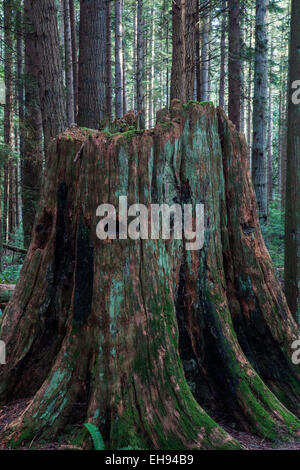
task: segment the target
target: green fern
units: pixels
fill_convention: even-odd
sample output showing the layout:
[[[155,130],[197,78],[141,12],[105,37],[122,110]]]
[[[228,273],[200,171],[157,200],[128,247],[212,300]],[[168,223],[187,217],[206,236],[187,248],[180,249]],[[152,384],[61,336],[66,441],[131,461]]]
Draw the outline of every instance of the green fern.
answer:
[[[84,425],[89,432],[92,438],[95,450],[105,450],[105,444],[103,440],[102,436],[98,428],[93,424],[89,423],[85,423]]]

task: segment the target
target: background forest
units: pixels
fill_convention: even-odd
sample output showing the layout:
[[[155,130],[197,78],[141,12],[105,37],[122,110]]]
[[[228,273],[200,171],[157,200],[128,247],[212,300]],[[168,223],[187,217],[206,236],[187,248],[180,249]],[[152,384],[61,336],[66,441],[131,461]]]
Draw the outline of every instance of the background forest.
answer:
[[[180,51],[180,25],[174,24],[175,33],[172,40],[172,3],[168,0],[125,0],[108,1],[108,9],[104,12],[105,1],[93,2],[82,2],[82,22],[80,28],[80,2],[76,0],[64,1],[45,0],[41,3],[28,0],[3,0],[1,12],[0,50],[1,64],[1,125],[0,158],[1,192],[0,283],[15,283],[18,278],[24,253],[29,244],[42,179],[47,141],[73,122],[88,128],[98,128],[104,119],[120,119],[128,110],[141,111],[141,126],[147,128],[154,126],[156,111],[170,105],[170,98],[177,97],[186,100],[209,101],[221,106],[241,131],[245,133],[249,148],[249,159],[260,212],[263,234],[279,276],[283,282],[284,268],[284,217],[286,186],[288,54],[290,15],[290,1],[270,0],[252,0],[188,0],[185,5],[186,25],[184,34],[188,36],[187,63],[173,73],[178,77],[179,90],[176,96],[176,84],[171,88],[172,51]],[[45,63],[38,63],[37,52],[39,38],[46,30],[48,35],[49,56],[41,58]],[[94,87],[94,100],[88,114],[83,110],[89,98],[85,89]],[[180,96],[185,74],[190,75],[187,96]],[[89,59],[89,66],[77,74],[85,54]],[[43,25],[43,15],[55,8],[57,12]],[[57,96],[47,95],[48,83],[52,83]],[[96,10],[92,23],[88,14],[89,8]],[[176,19],[176,7],[180,8],[180,2],[173,2],[173,14]],[[59,40],[59,48],[51,49],[51,41],[56,45]],[[58,104],[58,96],[62,96],[64,101]]]

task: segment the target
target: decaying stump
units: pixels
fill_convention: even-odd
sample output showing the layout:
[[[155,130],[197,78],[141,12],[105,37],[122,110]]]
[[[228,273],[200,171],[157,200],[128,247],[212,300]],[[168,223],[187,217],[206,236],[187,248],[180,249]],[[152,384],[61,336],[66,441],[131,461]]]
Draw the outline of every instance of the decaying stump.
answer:
[[[66,132],[53,143],[32,240],[15,293],[5,312],[0,335],[7,345],[7,365],[0,368],[0,397],[3,404],[18,398],[33,397],[22,416],[1,433],[2,440],[16,446],[31,440],[54,439],[56,435],[86,421],[96,423],[111,449],[129,446],[141,448],[182,449],[239,448],[239,444],[217,425],[203,409],[214,414],[221,412],[234,417],[241,427],[271,439],[287,434],[299,435],[299,372],[291,361],[291,345],[299,333],[288,308],[260,233],[255,199],[247,168],[247,151],[243,137],[238,134],[222,112],[209,105],[191,103],[182,107],[174,101],[168,119],[146,132],[131,131],[113,135],[102,132],[91,132],[82,148],[84,136],[80,131]],[[184,240],[99,240],[96,236],[96,209],[102,202],[117,206],[121,195],[128,195],[128,204],[179,203],[205,204],[205,243],[200,251],[186,251]],[[74,158],[82,146],[81,156],[74,164]]]

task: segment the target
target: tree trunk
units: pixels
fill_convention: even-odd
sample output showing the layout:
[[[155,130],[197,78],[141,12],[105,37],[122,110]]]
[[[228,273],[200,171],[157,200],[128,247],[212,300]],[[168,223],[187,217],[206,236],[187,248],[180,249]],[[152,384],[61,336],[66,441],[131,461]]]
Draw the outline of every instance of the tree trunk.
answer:
[[[149,128],[153,128],[155,120],[154,119],[154,72],[155,50],[155,16],[154,18],[155,11],[154,6],[152,6],[151,13],[151,27],[150,50],[150,75],[149,98]]]
[[[195,65],[196,93],[196,97],[197,101],[201,101],[201,43],[200,38],[201,34],[200,29],[200,0],[197,0],[197,8],[196,29],[196,42],[195,49],[196,47],[195,56]]]
[[[13,210],[14,195],[13,192],[14,186],[12,177],[13,173],[14,163],[12,154],[14,147],[13,113],[14,102],[13,95],[13,65],[12,61],[13,55],[13,9],[12,2],[8,0],[4,4],[4,70],[5,92],[4,125],[4,142],[6,146],[6,160],[4,164],[4,199],[3,210],[4,226],[3,230],[4,236],[4,241],[8,240],[9,235],[14,231]]]
[[[64,130],[66,126],[66,110],[64,89],[63,82],[63,72],[59,50],[59,40],[57,22],[57,12],[55,4],[55,0],[45,0],[41,2],[32,1],[32,14],[31,16],[34,30],[36,34],[36,49],[39,63],[38,80],[40,96],[40,102],[43,125],[45,154],[47,157],[47,150],[50,140]]]
[[[201,23],[202,27],[201,42],[201,101],[208,101],[209,97],[209,10],[210,4],[209,6],[209,1],[201,0],[200,7],[201,5],[201,9],[204,8],[204,14],[202,10],[202,19]]]
[[[72,53],[73,76],[73,82],[74,92],[73,90],[74,98],[74,110],[75,122],[77,122],[78,106],[78,62],[77,43],[76,20],[74,2],[74,0],[69,0],[70,17],[71,29]]]
[[[300,20],[300,7],[299,2],[293,0],[291,14],[291,30],[289,60],[289,75],[288,118],[287,153],[286,188],[285,221],[285,291],[288,303],[292,313],[300,324],[300,288],[299,284],[300,276],[300,196],[299,192],[300,182],[300,154],[299,131],[300,125],[299,92],[294,91],[299,89],[300,67],[300,56],[299,52],[300,38],[299,22]]]
[[[24,154],[22,162],[22,195],[23,217],[24,245],[26,249],[30,244],[37,205],[39,199],[42,174],[43,148],[42,116],[41,115],[38,84],[39,63],[37,57],[37,36],[33,28],[32,16],[32,0],[24,0],[24,30],[25,52],[25,118],[22,130],[24,142]]]
[[[219,94],[219,106],[223,108],[224,110],[225,106],[225,79],[226,75],[225,70],[225,65],[226,43],[226,0],[223,0],[222,6],[224,11],[223,10],[222,17],[221,42],[220,46],[221,50],[220,71]]]
[[[137,13],[136,8],[134,12],[133,27],[133,76],[134,88],[133,95],[134,93],[133,102],[133,108],[136,115],[137,111]]]
[[[184,0],[174,0],[172,3],[172,46],[173,44],[172,59],[171,84],[170,95],[170,100],[178,99],[184,104],[186,100],[186,84],[185,63],[186,59],[185,34],[185,5]]]
[[[24,142],[22,129],[24,125],[24,69],[23,65],[24,61],[23,22],[23,12],[20,10],[16,12],[16,16],[17,50],[17,67],[16,71],[17,79],[16,90],[18,113],[18,125],[15,125],[15,147],[19,154],[19,158],[16,163],[15,172],[16,202],[16,215],[17,216],[16,223],[18,228],[22,219],[21,188],[21,168],[24,155]]]
[[[100,122],[108,117],[106,93],[107,87],[106,61],[107,57],[106,50],[106,16],[107,0],[81,0],[80,5],[80,23],[79,46],[79,96],[78,125],[90,128],[99,128]]]
[[[267,86],[268,78],[268,56],[268,39],[266,19],[269,0],[256,0],[256,17],[255,42],[254,88],[253,109],[253,133],[252,156],[252,177],[258,205],[260,219],[262,223],[267,220],[267,131],[268,121],[267,117],[268,103],[268,90]]]
[[[129,446],[146,449],[234,449],[240,446],[204,412],[202,406],[214,413],[226,412],[244,429],[272,439],[299,432],[299,421],[288,409],[299,413],[299,381],[297,368],[290,360],[292,341],[298,337],[297,326],[289,311],[260,232],[254,192],[249,178],[246,143],[219,109],[192,103],[182,108],[175,99],[171,108],[172,120],[143,133],[137,132],[129,136],[120,134],[110,138],[104,133],[61,135],[53,145],[33,237],[17,287],[1,322],[0,336],[7,346],[7,364],[0,369],[0,398],[2,403],[21,397],[29,397],[28,406],[20,418],[0,432],[1,440],[14,446],[40,439],[54,439],[70,425],[91,422],[98,426],[111,449]],[[98,204],[108,203],[118,207],[119,196],[127,195],[129,205],[138,201],[150,209],[150,204],[204,204],[204,245],[200,250],[189,251],[184,240],[141,239],[99,240],[96,236]],[[74,156],[84,141],[82,157],[74,164]]]
[[[194,96],[194,90],[195,68],[195,53],[196,31],[197,9],[197,0],[186,0],[185,5],[185,65],[184,72],[186,76],[186,94],[185,101],[193,100]]]
[[[126,60],[125,42],[124,33],[124,29],[122,24],[122,69],[123,91],[122,95],[123,105],[122,103],[123,110],[123,114],[124,116],[127,112],[127,85],[126,80],[127,82],[126,65],[127,67]],[[124,0],[122,0],[122,17],[123,19],[124,5]]]
[[[111,46],[111,0],[107,0],[106,9],[106,79],[107,83],[106,90],[106,103],[107,115],[108,119],[112,120],[112,69]]]
[[[66,84],[66,102],[67,118],[67,122],[68,126],[75,123],[75,119],[74,92],[73,66],[72,34],[71,31],[70,5],[69,0],[64,0],[64,25],[65,47],[65,62]]]
[[[252,141],[251,137],[252,111],[252,61],[252,56],[251,54],[249,59],[248,76],[248,89],[247,94],[248,92],[247,101],[247,139],[249,159],[250,172],[252,173],[252,156],[251,147]],[[249,44],[250,52],[252,49],[252,42],[253,34],[252,25],[251,25],[249,33],[250,35]]]
[[[115,109],[116,119],[120,119],[123,115],[123,63],[122,40],[122,0],[115,0]]]
[[[138,0],[137,9],[137,75],[136,79],[137,95],[137,110],[139,114],[138,122],[138,126],[141,130],[145,128],[145,103],[144,78],[144,37],[143,14],[143,0]]]
[[[269,93],[268,124],[268,133],[267,156],[267,165],[268,177],[267,175],[268,181],[268,213],[269,211],[269,205],[271,201],[272,203],[273,197],[273,92],[272,73],[273,51],[273,41],[271,41],[270,65],[269,80]]]
[[[241,98],[241,42],[240,19],[240,0],[228,0],[228,9],[229,13],[228,26],[228,43],[229,47],[228,58],[228,91],[229,95],[228,102],[228,112],[229,118],[236,126],[238,131],[240,128]]]

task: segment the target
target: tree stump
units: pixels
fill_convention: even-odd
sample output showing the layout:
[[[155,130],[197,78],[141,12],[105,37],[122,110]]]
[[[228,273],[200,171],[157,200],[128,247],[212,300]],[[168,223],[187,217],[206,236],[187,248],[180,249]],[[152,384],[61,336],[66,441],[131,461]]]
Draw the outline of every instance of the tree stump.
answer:
[[[95,131],[86,136],[80,131],[67,131],[53,142],[32,239],[17,287],[2,320],[0,338],[7,344],[7,365],[0,367],[0,399],[3,404],[18,398],[32,397],[23,415],[0,433],[1,440],[15,446],[34,440],[51,440],[68,428],[88,421],[99,426],[108,447],[114,449],[128,446],[144,449],[236,449],[241,447],[208,414],[226,413],[235,419],[240,427],[273,440],[287,434],[299,436],[299,371],[291,360],[291,344],[300,334],[288,308],[260,232],[255,198],[248,171],[247,150],[244,138],[227,119],[222,110],[192,102],[182,106],[175,102],[170,111],[170,119],[145,132],[131,131],[113,135]],[[128,204],[179,203],[204,204],[205,240],[202,250],[188,251],[184,240],[98,240],[96,208],[104,202],[117,206],[121,195],[128,196]],[[74,158],[86,137],[86,142],[76,163]]]

